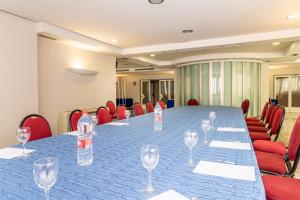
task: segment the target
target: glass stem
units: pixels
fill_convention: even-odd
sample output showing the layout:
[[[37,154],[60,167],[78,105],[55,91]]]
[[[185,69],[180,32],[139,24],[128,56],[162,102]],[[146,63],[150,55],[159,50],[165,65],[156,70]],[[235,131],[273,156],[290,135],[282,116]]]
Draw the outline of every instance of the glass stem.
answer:
[[[152,171],[149,171],[148,182],[148,192],[149,192],[153,191],[152,180]]]
[[[23,155],[25,156],[26,155],[25,152],[25,143],[24,142],[22,143],[23,147]]]
[[[192,165],[193,164],[192,155],[192,148],[188,148],[190,149],[189,154],[189,164]]]
[[[126,121],[128,125],[129,123],[129,118],[127,116]]]
[[[46,200],[49,200],[49,196],[50,190],[49,189],[45,189],[45,194]]]

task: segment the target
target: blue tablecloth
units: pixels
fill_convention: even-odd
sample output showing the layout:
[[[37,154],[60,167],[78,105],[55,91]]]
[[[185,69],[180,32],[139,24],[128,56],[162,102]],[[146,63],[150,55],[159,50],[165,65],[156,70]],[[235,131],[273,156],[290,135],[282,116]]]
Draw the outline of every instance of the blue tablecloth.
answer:
[[[27,148],[38,150],[30,158],[22,159],[0,160],[0,199],[44,199],[43,191],[37,187],[33,179],[32,168],[33,161],[42,157],[53,156],[58,157],[60,166],[58,180],[50,192],[50,199],[66,199],[70,200],[83,199],[133,199],[147,199],[154,195],[173,189],[189,198],[196,197],[202,200],[217,200],[234,199],[238,200],[259,199],[265,199],[265,194],[254,152],[252,151],[212,148],[203,143],[203,135],[200,129],[200,120],[207,117],[209,111],[217,111],[217,117],[214,126],[246,127],[240,108],[224,107],[194,106],[168,109],[163,112],[163,133],[154,133],[153,128],[153,113],[137,117],[130,118],[130,126],[113,126],[103,125],[97,127],[97,134],[94,138],[93,146],[94,150],[94,161],[92,166],[86,167],[77,166],[76,137],[68,135],[62,135],[28,143]],[[222,160],[233,161],[237,164],[255,166],[256,170],[256,181],[252,182],[198,174],[192,173],[193,169],[187,165],[188,155],[188,149],[184,143],[184,131],[189,128],[198,130],[200,138],[198,144],[193,151],[193,157],[196,162],[202,160],[213,161]],[[160,149],[160,160],[153,172],[153,183],[155,190],[153,195],[144,194],[143,190],[147,183],[147,172],[142,166],[140,159],[140,149],[142,145],[149,143],[159,145]],[[242,142],[251,142],[248,133],[226,133],[211,131],[208,138],[222,140],[238,140]]]

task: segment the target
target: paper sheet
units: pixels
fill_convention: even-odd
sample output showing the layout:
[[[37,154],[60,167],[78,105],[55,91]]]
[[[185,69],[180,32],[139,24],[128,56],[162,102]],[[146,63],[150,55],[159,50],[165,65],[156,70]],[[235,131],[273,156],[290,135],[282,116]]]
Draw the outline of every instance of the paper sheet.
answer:
[[[78,136],[78,135],[77,131],[74,131],[70,132],[64,133],[65,135]]]
[[[244,128],[240,128],[226,127],[219,127],[218,126],[217,131],[224,132],[244,132],[247,130]]]
[[[9,148],[4,148],[0,149],[0,159],[12,159],[23,155],[23,149],[21,148],[15,148],[7,147]],[[25,153],[31,153],[35,151],[36,150],[29,149],[25,149]]]
[[[119,126],[127,126],[128,124],[129,123],[119,122],[112,122],[104,124],[105,125]]]
[[[196,167],[193,172],[196,173],[207,175],[223,177],[227,178],[243,180],[250,181],[255,181],[255,173],[254,166],[249,166],[235,165],[223,163],[204,161],[200,161]]]
[[[149,200],[189,200],[189,199],[180,194],[173,190],[169,190],[165,192],[153,197],[148,199]]]
[[[231,149],[246,150],[251,150],[250,143],[231,142],[218,141],[214,140],[209,144],[210,147],[227,148]]]

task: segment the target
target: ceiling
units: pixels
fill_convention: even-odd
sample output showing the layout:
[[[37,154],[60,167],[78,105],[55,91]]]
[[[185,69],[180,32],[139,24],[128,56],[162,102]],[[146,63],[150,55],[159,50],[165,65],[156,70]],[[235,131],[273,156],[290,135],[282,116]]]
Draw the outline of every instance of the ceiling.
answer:
[[[165,0],[164,4],[156,5],[149,4],[147,0],[48,0],[0,0],[0,9],[29,18],[40,22],[44,22],[68,29],[98,40],[110,43],[113,38],[120,41],[117,45],[123,48],[180,42],[230,36],[273,31],[296,28],[300,26],[300,20],[288,21],[286,17],[292,14],[299,14],[300,10],[300,0],[253,0],[249,1],[241,0],[208,0],[204,1],[196,0]],[[193,29],[195,33],[187,34],[182,34],[183,29]]]
[[[37,22],[37,29],[39,34],[52,37],[67,44],[93,51],[108,52],[119,58],[127,58],[127,60],[118,59],[120,67],[159,67],[172,66],[182,63],[208,59],[213,59],[215,54],[234,57],[256,58],[262,61],[279,62],[291,62],[298,60],[299,56],[293,57],[285,56],[285,52],[291,47],[294,42],[300,41],[300,19],[292,20],[287,20],[286,16],[294,14],[300,14],[300,0],[253,0],[249,1],[241,0],[167,0],[159,5],[148,4],[148,0],[54,0],[0,0],[0,10],[14,14]],[[181,32],[186,29],[193,29],[193,33],[185,34]],[[281,41],[281,45],[275,46],[270,44],[276,41]],[[149,53],[155,53],[156,57],[150,57]],[[118,43],[111,42],[114,38]]]

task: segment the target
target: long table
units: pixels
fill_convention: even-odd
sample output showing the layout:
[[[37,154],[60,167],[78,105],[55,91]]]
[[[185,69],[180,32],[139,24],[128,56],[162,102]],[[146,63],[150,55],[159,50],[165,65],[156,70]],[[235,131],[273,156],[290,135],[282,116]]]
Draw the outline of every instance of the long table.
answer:
[[[203,143],[203,134],[200,128],[200,121],[208,116],[209,111],[216,111],[215,127],[240,127],[247,128],[240,108],[211,106],[186,107],[174,108],[163,111],[163,133],[157,133],[153,131],[153,113],[130,118],[130,126],[120,126],[102,125],[96,127],[97,135],[93,137],[94,160],[92,165],[87,167],[81,167],[77,165],[77,154],[76,137],[69,135],[62,135],[31,142],[26,145],[27,148],[36,150],[30,158],[22,159],[0,160],[0,199],[44,199],[44,193],[35,183],[33,179],[32,168],[33,161],[43,157],[54,156],[59,159],[59,173],[57,182],[50,191],[50,199],[68,200],[85,199],[101,199],[109,200],[128,199],[133,200],[140,199],[144,200],[163,192],[172,189],[190,199],[194,197],[203,200],[219,200],[234,199],[238,200],[259,199],[265,199],[265,193],[253,148],[251,151],[217,148],[213,148]],[[246,181],[193,173],[193,169],[187,165],[188,157],[188,149],[184,142],[184,133],[185,129],[194,129],[198,131],[199,137],[198,145],[193,149],[193,158],[196,164],[201,160],[210,161],[229,160],[239,165],[255,166],[256,181]],[[145,144],[157,144],[160,149],[160,160],[153,172],[153,185],[156,191],[150,195],[142,191],[147,185],[147,173],[140,162],[140,147]],[[251,142],[247,132],[230,132],[224,133],[211,130],[208,134],[208,139],[227,141],[231,140],[245,142]]]

